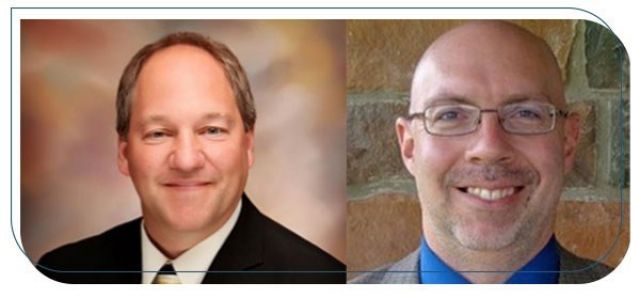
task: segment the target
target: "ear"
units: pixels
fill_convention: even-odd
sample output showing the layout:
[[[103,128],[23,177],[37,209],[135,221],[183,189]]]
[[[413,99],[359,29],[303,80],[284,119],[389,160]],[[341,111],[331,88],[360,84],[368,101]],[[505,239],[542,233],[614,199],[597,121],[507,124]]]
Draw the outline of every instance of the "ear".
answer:
[[[121,173],[126,176],[130,176],[129,168],[128,163],[127,149],[128,143],[126,139],[122,137],[119,137],[118,142],[118,147],[117,162],[118,168]]]
[[[568,174],[571,170],[573,166],[574,162],[581,131],[581,124],[580,117],[578,113],[570,113],[567,117],[564,126],[564,175]]]
[[[401,117],[396,120],[395,127],[400,151],[403,162],[407,170],[414,176],[414,149],[415,147],[414,140],[410,126],[411,122]]]
[[[247,154],[247,159],[249,169],[253,164],[254,162],[254,129],[251,129],[245,133],[245,142]]]

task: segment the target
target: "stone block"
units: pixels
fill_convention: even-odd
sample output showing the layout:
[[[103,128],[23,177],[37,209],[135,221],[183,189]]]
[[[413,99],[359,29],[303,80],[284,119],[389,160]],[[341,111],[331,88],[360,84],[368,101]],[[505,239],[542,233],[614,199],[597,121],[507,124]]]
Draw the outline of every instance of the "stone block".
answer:
[[[556,237],[563,246],[580,256],[590,259],[599,260],[613,267],[617,266],[622,260],[627,250],[629,242],[629,203],[611,202],[586,202],[564,201],[559,205],[556,223]]]
[[[395,121],[398,117],[407,113],[408,102],[400,100],[383,100],[349,99],[348,104],[347,137],[347,185],[360,184],[366,183],[381,179],[387,179],[391,177],[410,177],[403,164],[399,151],[395,129]]]
[[[627,90],[629,86],[629,61],[623,45],[613,32],[599,24],[587,21],[586,20],[585,37],[586,73],[587,73],[589,86],[593,88],[610,89],[620,89],[621,82],[624,89]],[[621,79],[621,68],[624,77]]]
[[[440,34],[463,22],[449,20],[435,21],[413,20],[349,20],[347,24],[347,90],[360,92],[385,91],[408,92],[415,66],[426,49]]]
[[[381,193],[362,200],[348,201],[347,240],[347,267],[349,271],[369,270],[382,265],[396,260],[418,247],[420,236],[420,227],[421,219],[419,203],[415,195],[398,193]]]
[[[572,170],[567,177],[565,184],[569,187],[586,187],[591,185],[595,182],[596,172],[596,148],[595,144],[596,138],[596,112],[593,102],[576,102],[571,105],[571,110],[576,112],[580,115],[581,123],[581,133],[576,154],[575,162]]]
[[[629,188],[630,160],[630,109],[628,100],[614,100],[609,103],[611,114],[611,124],[609,127],[609,132],[611,149],[609,159],[611,171],[609,177],[609,182],[611,186]]]

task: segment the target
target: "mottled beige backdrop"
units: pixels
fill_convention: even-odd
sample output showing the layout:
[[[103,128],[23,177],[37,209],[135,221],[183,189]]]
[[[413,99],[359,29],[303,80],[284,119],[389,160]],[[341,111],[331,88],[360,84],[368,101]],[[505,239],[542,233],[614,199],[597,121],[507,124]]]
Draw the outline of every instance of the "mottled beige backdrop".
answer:
[[[21,25],[21,79],[20,149],[21,159],[21,228],[23,245],[33,262],[44,253],[58,246],[104,231],[114,225],[139,216],[140,210],[137,196],[129,179],[118,172],[116,166],[115,100],[117,84],[122,71],[135,52],[144,45],[174,31],[195,31],[227,44],[238,57],[247,71],[256,102],[257,115],[255,152],[257,160],[250,172],[247,193],[262,211],[340,259],[345,260],[346,173],[345,58],[345,23],[341,21],[110,21],[22,20]]]

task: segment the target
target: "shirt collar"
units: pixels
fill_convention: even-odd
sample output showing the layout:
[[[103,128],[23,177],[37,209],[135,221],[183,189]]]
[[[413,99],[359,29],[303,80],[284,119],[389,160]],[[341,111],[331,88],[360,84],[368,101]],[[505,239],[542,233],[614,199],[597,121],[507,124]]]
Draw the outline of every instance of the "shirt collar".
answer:
[[[559,256],[557,252],[557,243],[554,236],[551,238],[542,250],[530,261],[510,277],[505,283],[510,284],[540,284],[557,283],[559,275]],[[420,283],[425,284],[465,284],[470,282],[459,273],[451,268],[432,251],[425,240],[423,238],[421,242],[419,263],[420,271],[419,273]]]
[[[235,225],[238,219],[241,210],[242,200],[239,200],[235,209],[230,217],[221,228],[185,252],[175,259],[171,260],[174,267],[182,284],[197,284],[201,283],[214,259]],[[142,284],[150,284],[153,280],[158,270],[169,260],[151,241],[144,227],[144,220],[141,224],[142,260],[143,275]]]

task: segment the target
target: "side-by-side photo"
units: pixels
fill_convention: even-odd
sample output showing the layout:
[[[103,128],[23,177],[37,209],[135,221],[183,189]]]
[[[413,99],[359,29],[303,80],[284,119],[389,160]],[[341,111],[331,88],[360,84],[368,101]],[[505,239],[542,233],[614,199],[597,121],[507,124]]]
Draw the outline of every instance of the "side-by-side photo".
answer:
[[[630,175],[630,63],[624,44],[608,27],[586,20],[392,20],[86,20],[22,19],[19,24],[19,78],[19,116],[19,136],[12,137],[19,145],[19,189],[20,233],[21,248],[38,271],[53,281],[74,284],[352,284],[352,289],[364,284],[586,284],[605,278],[622,263],[629,244]]]

